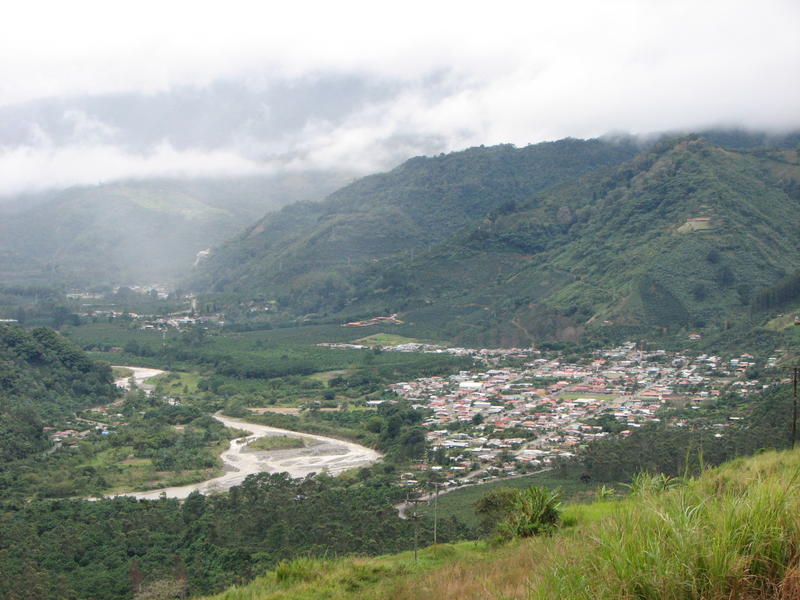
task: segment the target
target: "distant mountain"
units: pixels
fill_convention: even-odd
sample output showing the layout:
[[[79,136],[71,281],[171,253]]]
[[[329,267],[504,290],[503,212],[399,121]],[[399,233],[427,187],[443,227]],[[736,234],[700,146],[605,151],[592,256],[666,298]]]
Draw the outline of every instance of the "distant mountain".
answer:
[[[198,289],[280,297],[283,303],[308,311],[343,307],[353,292],[349,288],[349,277],[374,261],[408,252],[419,252],[446,239],[508,202],[525,202],[546,187],[602,168],[617,165],[635,155],[638,148],[629,140],[612,141],[567,139],[518,149],[510,145],[476,148],[430,158],[416,157],[387,173],[365,177],[333,193],[323,202],[294,204],[267,216],[238,238],[216,249],[193,278],[193,286]]]
[[[397,311],[449,339],[500,344],[522,344],[544,339],[576,339],[587,331],[717,328],[752,312],[751,298],[800,268],[800,162],[797,149],[780,145],[736,151],[719,147],[696,135],[661,141],[639,154],[631,144],[572,140],[520,149],[503,146],[410,161],[390,173],[365,178],[339,191],[322,203],[292,205],[266,218],[243,236],[217,250],[195,280],[199,288],[274,299],[298,313],[358,314]]]
[[[314,172],[279,176],[184,180],[178,179],[136,180],[75,188],[33,196],[7,199],[0,204],[5,214],[0,221],[0,282],[58,282],[72,287],[101,284],[122,284],[168,282],[186,274],[194,263],[198,252],[233,236],[267,212],[290,203],[321,198],[351,179],[347,174]]]

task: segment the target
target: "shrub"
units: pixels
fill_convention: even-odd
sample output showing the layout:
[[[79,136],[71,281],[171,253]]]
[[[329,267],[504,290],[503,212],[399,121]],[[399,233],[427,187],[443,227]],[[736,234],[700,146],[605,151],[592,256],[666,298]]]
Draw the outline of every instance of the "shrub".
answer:
[[[550,534],[556,529],[560,521],[560,492],[537,486],[531,486],[527,489],[518,490],[507,514],[498,526],[499,533],[505,538],[524,537]]]

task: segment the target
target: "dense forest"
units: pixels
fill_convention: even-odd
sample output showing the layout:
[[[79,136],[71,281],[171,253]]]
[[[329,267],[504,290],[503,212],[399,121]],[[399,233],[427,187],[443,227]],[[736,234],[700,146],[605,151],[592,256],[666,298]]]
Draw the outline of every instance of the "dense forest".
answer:
[[[283,559],[304,555],[332,557],[349,553],[380,554],[409,549],[413,544],[415,523],[400,520],[392,503],[402,500],[404,491],[388,482],[392,478],[364,469],[361,478],[321,477],[291,480],[286,474],[262,474],[251,477],[228,493],[208,497],[193,493],[183,504],[175,500],[145,501],[123,498],[95,502],[75,501],[40,501],[4,506],[0,517],[0,597],[9,600],[39,600],[49,599],[114,600],[133,597],[135,592],[155,582],[168,581],[178,586],[182,593],[206,593],[246,581]],[[451,521],[438,523],[438,540],[447,541],[468,535],[470,531]],[[422,523],[419,532],[421,543],[431,543],[431,524]]]
[[[331,194],[324,202],[293,204],[263,219],[239,237],[217,249],[192,277],[192,287],[206,291],[233,292],[243,295],[266,294],[299,311],[309,312],[341,308],[352,291],[348,279],[358,267],[377,259],[405,252],[421,251],[451,235],[509,201],[527,201],[532,195],[549,186],[627,160],[635,154],[637,146],[630,140],[611,141],[566,139],[519,148],[508,145],[481,147],[434,157],[415,157],[389,172],[365,177]]]
[[[51,329],[41,327],[30,330],[0,324],[0,461],[4,462],[21,458],[48,448],[50,444],[42,429],[45,420],[56,420],[77,409],[111,401],[116,397],[117,391],[113,384],[110,367],[90,359],[71,342]]]

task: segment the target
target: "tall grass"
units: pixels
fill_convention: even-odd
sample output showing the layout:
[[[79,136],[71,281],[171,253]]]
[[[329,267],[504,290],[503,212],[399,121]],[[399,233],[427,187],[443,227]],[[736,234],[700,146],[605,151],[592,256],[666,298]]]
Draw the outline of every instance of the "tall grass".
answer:
[[[208,600],[348,600],[352,598],[360,598],[374,600],[390,600],[401,597],[405,590],[416,585],[427,572],[448,563],[463,565],[474,564],[485,555],[485,543],[468,542],[457,544],[444,544],[428,547],[421,550],[416,561],[412,552],[373,558],[359,557],[328,559],[304,557],[280,563],[276,568],[246,585],[239,587],[235,586]]]
[[[626,502],[623,509],[588,532],[583,547],[572,544],[559,548],[548,558],[553,567],[536,574],[531,583],[530,598],[678,600],[746,599],[779,598],[788,589],[784,580],[796,564],[800,547],[800,517],[799,454],[769,453],[748,461],[738,461],[670,491],[639,491],[637,501]]]

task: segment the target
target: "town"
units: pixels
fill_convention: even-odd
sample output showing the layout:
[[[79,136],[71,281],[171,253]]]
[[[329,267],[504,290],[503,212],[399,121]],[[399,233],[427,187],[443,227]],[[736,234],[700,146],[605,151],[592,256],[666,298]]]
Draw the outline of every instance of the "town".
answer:
[[[545,358],[536,350],[484,350],[446,349],[408,345],[383,350],[469,353],[480,358],[483,365],[500,365],[504,359],[527,357],[522,366],[478,368],[446,377],[431,377],[393,384],[389,389],[415,407],[433,411],[425,422],[430,459],[415,466],[416,473],[403,473],[403,484],[417,485],[420,472],[437,472],[435,479],[448,487],[496,477],[512,476],[551,467],[561,460],[573,457],[577,449],[589,441],[615,433],[625,436],[646,424],[660,422],[662,408],[699,409],[730,389],[743,396],[764,385],[750,376],[756,364],[754,357],[748,354],[726,359],[715,356],[642,350],[632,341],[617,347],[596,351],[578,364],[567,362],[563,357]],[[739,417],[729,416],[715,426],[718,436]],[[686,426],[688,418],[671,419],[670,426]],[[776,364],[777,357],[770,357],[764,366],[768,368]]]

